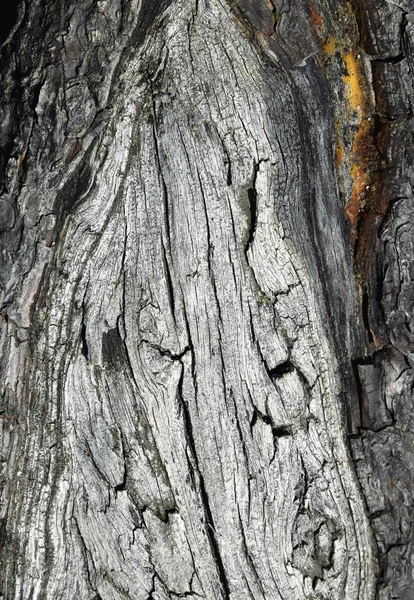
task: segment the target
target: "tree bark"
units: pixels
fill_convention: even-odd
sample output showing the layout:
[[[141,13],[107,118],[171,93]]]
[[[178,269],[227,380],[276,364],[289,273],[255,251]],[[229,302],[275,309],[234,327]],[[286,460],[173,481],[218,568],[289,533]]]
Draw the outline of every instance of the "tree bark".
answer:
[[[414,258],[413,142],[414,4],[411,0],[313,0],[130,0],[26,0],[4,17],[1,54],[0,269],[1,284],[0,591],[2,600],[165,600],[180,597],[232,600],[364,600],[414,597],[412,531],[413,460]]]

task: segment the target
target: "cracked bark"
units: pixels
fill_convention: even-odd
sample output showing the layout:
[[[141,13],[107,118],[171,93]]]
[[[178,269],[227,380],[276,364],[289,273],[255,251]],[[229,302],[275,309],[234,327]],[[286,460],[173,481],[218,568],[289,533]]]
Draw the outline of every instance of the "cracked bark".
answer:
[[[413,89],[414,5],[411,1],[240,0],[56,2],[25,0],[7,10],[0,26],[2,95],[0,99],[0,280],[1,286],[0,595],[3,600],[96,600],[197,598],[243,600],[365,600],[414,597],[412,529],[413,459],[413,315],[414,199]]]

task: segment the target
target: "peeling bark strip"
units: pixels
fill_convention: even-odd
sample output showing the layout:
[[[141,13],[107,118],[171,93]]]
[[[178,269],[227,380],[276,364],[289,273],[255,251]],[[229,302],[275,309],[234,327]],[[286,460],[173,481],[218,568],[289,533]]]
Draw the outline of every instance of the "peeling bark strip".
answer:
[[[204,0],[21,1],[2,23],[1,40],[0,276],[1,280],[0,595],[3,600],[164,600],[182,597],[224,600],[366,600],[414,597],[412,531],[413,458],[413,288],[414,229],[412,113],[413,88],[414,6],[410,1]]]

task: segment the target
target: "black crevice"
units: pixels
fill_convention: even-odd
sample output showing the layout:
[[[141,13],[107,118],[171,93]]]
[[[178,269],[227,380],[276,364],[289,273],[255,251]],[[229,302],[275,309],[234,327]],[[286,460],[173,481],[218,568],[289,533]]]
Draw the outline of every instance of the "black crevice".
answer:
[[[194,345],[191,337],[190,326],[187,315],[185,304],[184,305],[184,311],[183,313],[188,342],[188,348],[191,354],[191,373],[195,391],[195,396],[197,399],[198,389],[196,366]]]
[[[402,51],[398,55],[389,57],[381,58],[375,58],[371,61],[374,63],[387,64],[398,64],[402,62],[406,57]]]
[[[165,508],[162,512],[160,511],[155,513],[162,522],[166,524],[169,523],[170,515],[177,514],[180,512],[176,506],[171,506],[173,507]]]
[[[250,212],[250,216],[249,237],[246,244],[245,249],[246,254],[247,251],[253,242],[257,225],[257,192],[256,188],[257,174],[259,170],[260,166],[260,162],[258,163],[254,163],[253,168],[253,174],[251,183],[251,187],[247,191],[248,200]]]
[[[298,514],[306,514],[307,510],[305,507],[305,503],[304,501],[308,493],[311,481],[309,478],[307,470],[304,462],[301,456],[300,459],[302,470],[300,474],[300,482],[295,486],[294,495],[294,504],[298,506],[297,510]]]
[[[250,328],[252,336],[252,340],[260,350],[259,344],[257,343],[256,336],[254,328],[254,324],[253,317],[251,309],[250,304],[248,304],[249,316],[249,320]]]
[[[374,355],[377,356],[379,355],[379,352],[375,352],[374,354],[363,357],[360,357],[352,360],[351,362],[354,368],[358,366],[359,365],[374,365],[375,363],[374,359]]]
[[[258,412],[256,408],[254,406],[253,408],[253,412],[252,417],[250,421],[250,429],[252,433],[252,431],[254,426],[256,425],[258,416]]]
[[[167,286],[168,294],[172,317],[175,323],[175,304],[173,284],[167,256],[165,246],[162,240],[163,261],[164,265],[165,277]],[[168,219],[168,217],[165,218]]]
[[[252,418],[250,423],[250,427],[251,431],[257,422],[258,418],[264,423],[271,427],[274,438],[279,438],[293,435],[292,434],[291,425],[275,425],[273,421],[269,415],[264,414],[260,411],[254,406]]]
[[[152,343],[145,339],[141,341],[151,347],[157,350],[161,356],[165,356],[174,361],[180,360],[191,350],[191,346],[186,346],[182,351],[178,353],[174,353],[169,350],[158,345]]]
[[[283,377],[285,374],[293,372],[295,368],[291,361],[288,360],[276,366],[275,368],[268,370],[268,374],[271,379],[277,379]]]
[[[283,426],[272,427],[272,433],[274,437],[279,438],[288,436],[292,435],[291,429],[289,426],[281,425]]]
[[[232,177],[231,160],[227,150],[223,142],[222,142],[225,154],[224,163],[225,166],[227,166],[227,185],[230,186],[232,185]]]
[[[124,463],[123,475],[121,483],[117,484],[114,488],[115,492],[119,492],[124,491],[126,490],[127,480],[127,472],[126,455],[123,435],[121,432],[120,436],[120,440],[122,451],[122,455]]]
[[[18,17],[19,2],[13,0],[9,2],[2,2],[0,6],[0,45],[2,45],[7,39],[14,26],[16,25]]]
[[[273,1],[271,0],[269,0],[269,2],[271,6],[271,10],[273,17],[273,25],[272,23],[273,30],[273,34],[275,34],[277,30],[277,27],[279,19],[279,14],[277,9]]]
[[[358,365],[365,364],[374,364],[371,362],[363,362],[360,360],[356,359],[351,361],[352,369],[354,377],[356,396],[358,404],[358,423],[356,428],[359,433],[362,427],[360,425],[361,421],[361,416],[363,401],[363,391],[361,381],[359,376]],[[352,415],[350,410],[348,408],[348,428],[351,432],[353,430],[352,423]],[[355,436],[359,438],[359,434]]]
[[[260,413],[257,411],[260,416],[262,421],[266,424],[270,426],[272,425],[272,421],[270,417],[267,415]]]
[[[231,164],[230,159],[227,164],[227,185],[230,186],[232,185],[232,175]]]
[[[153,595],[155,592],[155,584],[156,574],[154,565],[152,565],[154,570],[154,572],[152,578],[152,585],[151,590],[150,590],[148,595],[147,600],[154,600],[154,596]]]
[[[124,466],[123,478],[121,483],[114,486],[114,489],[116,493],[127,490],[126,489],[127,475],[127,470]]]
[[[246,252],[253,242],[257,223],[257,193],[255,188],[250,188],[247,190],[250,213],[250,220],[249,237],[246,246]]]
[[[89,356],[88,347],[86,339],[86,326],[84,322],[82,322],[81,331],[81,354],[87,359],[85,360],[89,360]]]
[[[370,520],[374,520],[384,515],[386,515],[390,513],[391,511],[391,509],[380,509],[373,512],[368,515]]]
[[[391,417],[391,422],[389,422],[375,428],[361,426],[360,429],[361,435],[365,432],[373,432],[378,433],[390,428],[396,426],[396,419],[392,416],[394,415],[390,415]]]

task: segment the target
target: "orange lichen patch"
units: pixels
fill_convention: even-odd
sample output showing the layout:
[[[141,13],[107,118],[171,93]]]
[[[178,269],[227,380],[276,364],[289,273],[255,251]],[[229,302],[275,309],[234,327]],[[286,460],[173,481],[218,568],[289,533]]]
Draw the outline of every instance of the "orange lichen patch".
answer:
[[[332,57],[335,53],[337,48],[337,45],[335,40],[333,36],[329,36],[326,41],[322,44],[322,49],[324,52],[328,57]]]
[[[349,53],[341,52],[341,57],[344,62],[347,72],[343,77],[348,89],[348,98],[351,110],[359,111],[363,111],[365,107],[365,78],[360,63],[360,59],[356,56],[354,51],[352,49]]]

